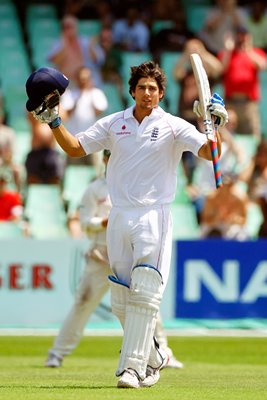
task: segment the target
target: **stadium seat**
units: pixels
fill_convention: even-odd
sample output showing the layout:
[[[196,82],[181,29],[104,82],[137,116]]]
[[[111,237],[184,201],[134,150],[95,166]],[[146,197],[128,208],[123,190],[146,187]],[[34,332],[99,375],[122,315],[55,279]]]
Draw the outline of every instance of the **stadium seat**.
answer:
[[[186,7],[186,13],[185,11],[186,17],[187,25],[190,31],[197,33],[201,30],[204,24],[207,14],[211,8],[211,6],[207,5],[201,5],[193,4],[193,5]]]
[[[57,18],[57,10],[55,5],[50,3],[48,4],[28,4],[28,5],[26,9],[26,20],[29,20],[38,18]]]
[[[188,203],[181,204],[173,203],[171,207],[173,219],[173,240],[177,240],[182,239],[186,240],[195,239],[199,237],[199,228],[197,220],[196,212],[194,207],[192,204]]]
[[[174,79],[173,74],[173,70],[176,63],[180,56],[180,53],[174,52],[166,52],[161,53],[160,66],[164,71],[166,75],[167,81],[167,85],[165,94],[165,98],[166,110],[177,116],[178,105],[180,92],[180,86],[178,82]]]
[[[163,29],[173,28],[175,25],[173,21],[171,20],[157,20],[152,23],[151,32],[154,35],[161,31]]]
[[[108,102],[108,108],[104,113],[104,115],[106,115],[119,111],[123,109],[123,106],[121,98],[118,89],[116,85],[112,83],[104,83],[103,88],[102,88],[107,98]]]
[[[242,150],[244,157],[244,161],[242,164],[238,165],[238,167],[236,171],[237,173],[242,172],[243,169],[248,166],[248,164],[255,153],[257,148],[257,140],[254,136],[250,135],[240,134],[236,133],[234,136],[234,140],[237,144]]]
[[[28,124],[28,120],[25,118],[26,119],[15,118],[14,116],[14,120],[15,121],[11,120],[10,124],[12,128],[16,131],[16,145],[14,153],[14,162],[24,166],[27,154],[31,149],[31,141],[32,137],[30,131],[30,129],[27,124]],[[27,129],[28,126],[28,131]]]
[[[7,221],[1,221],[0,224],[0,238],[1,240],[5,239],[9,239],[22,237],[24,236],[22,227],[19,223],[15,222]]]
[[[79,21],[79,33],[80,35],[89,36],[94,36],[99,34],[101,30],[101,25],[102,27],[100,20],[94,20],[84,19]]]
[[[60,238],[68,236],[68,231],[66,223],[67,219],[65,211],[60,187],[58,185],[40,184],[30,184],[27,189],[25,204],[25,215],[29,221],[30,229],[30,233],[32,237],[40,239],[51,238]]]
[[[186,188],[187,182],[187,178],[183,170],[183,168],[181,162],[178,166],[177,181],[177,185],[176,192],[175,196],[174,203],[181,204],[185,203],[186,204],[191,203],[191,200],[187,192]]]
[[[246,224],[246,228],[250,238],[253,239],[257,239],[258,237],[258,233],[260,226],[263,221],[263,216],[259,205],[253,202],[250,202],[248,206],[247,220]]]
[[[63,198],[67,205],[67,211],[69,215],[76,211],[80,203],[81,198],[84,192],[88,185],[96,176],[95,166],[79,165],[67,165],[63,182]]]
[[[10,1],[1,1],[0,6],[0,19],[6,20],[8,19],[12,19],[17,17],[17,11],[15,5]]]

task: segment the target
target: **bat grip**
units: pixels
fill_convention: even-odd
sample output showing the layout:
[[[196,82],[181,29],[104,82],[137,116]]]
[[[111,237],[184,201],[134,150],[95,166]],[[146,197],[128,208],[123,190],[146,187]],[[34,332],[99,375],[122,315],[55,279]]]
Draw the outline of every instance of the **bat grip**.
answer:
[[[219,188],[223,186],[222,181],[222,177],[220,167],[219,157],[217,143],[216,138],[216,136],[214,140],[210,140],[210,144],[212,159],[213,166],[215,179],[216,187],[217,188]]]

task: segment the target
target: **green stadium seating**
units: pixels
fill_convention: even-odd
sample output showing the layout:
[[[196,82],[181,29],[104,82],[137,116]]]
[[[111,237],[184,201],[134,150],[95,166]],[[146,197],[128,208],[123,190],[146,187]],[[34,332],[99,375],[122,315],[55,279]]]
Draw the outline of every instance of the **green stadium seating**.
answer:
[[[167,85],[165,94],[164,99],[166,106],[165,110],[177,115],[178,106],[180,91],[180,86],[178,82],[174,79],[173,74],[173,69],[181,54],[176,52],[166,52],[161,53],[160,66],[164,71],[166,75],[167,81]]]
[[[86,19],[84,19],[79,21],[79,33],[80,35],[89,36],[94,36],[99,34],[102,26],[100,20],[96,20],[90,19],[92,20]]]
[[[29,221],[30,231],[31,236],[38,239],[59,238],[66,237],[68,236],[67,219],[62,196],[61,189],[58,185],[40,184],[30,184],[27,189],[25,204],[25,210],[24,212]]]
[[[254,155],[256,151],[257,147],[257,140],[254,136],[250,135],[241,134],[235,133],[233,137],[235,142],[238,144],[239,148],[241,148],[244,156],[244,161],[241,166],[241,164],[237,166],[236,171],[238,173],[242,171],[245,167],[247,167],[251,159]]]
[[[104,113],[104,115],[106,115],[119,111],[123,109],[123,105],[118,89],[116,85],[112,83],[104,83],[103,88],[102,88],[107,98],[108,102],[108,108]]]
[[[76,211],[80,203],[81,198],[84,192],[88,185],[96,176],[95,166],[79,165],[68,165],[65,170],[65,173],[63,183],[63,198],[67,205],[67,213],[71,214]]]
[[[28,4],[27,8],[26,9],[26,21],[27,21],[38,18],[38,19],[43,18],[57,18],[57,10],[55,5],[50,3],[48,4]]]
[[[152,23],[151,32],[153,35],[156,34],[163,29],[173,28],[175,24],[174,23],[173,21],[169,20],[157,20]]]
[[[1,240],[6,239],[11,239],[16,238],[16,239],[24,236],[23,231],[22,225],[16,222],[6,221],[1,221],[0,224],[0,238]]]
[[[187,240],[199,238],[199,228],[197,220],[196,212],[194,207],[192,204],[188,203],[181,204],[173,203],[171,207],[173,219],[173,240],[177,240],[182,239]]]
[[[258,233],[260,226],[263,221],[263,216],[259,205],[253,202],[250,202],[248,206],[248,210],[247,217],[246,227],[248,234],[251,239],[257,239],[258,237]]]
[[[185,175],[182,164],[181,163],[178,165],[177,180],[177,185],[176,192],[175,196],[174,203],[181,204],[185,203],[186,204],[191,203],[191,200],[187,192],[186,187],[186,186],[188,182],[187,178]]]
[[[196,5],[196,4],[186,8],[186,15],[187,25],[190,31],[197,33],[200,31],[204,24],[207,14],[211,8],[211,6],[207,5]]]
[[[28,122],[26,118],[25,119],[14,117],[14,119],[10,121],[10,124],[12,128],[16,131],[16,145],[14,155],[14,162],[19,164],[20,165],[24,165],[28,152],[31,150],[31,136],[30,129],[27,124]]]

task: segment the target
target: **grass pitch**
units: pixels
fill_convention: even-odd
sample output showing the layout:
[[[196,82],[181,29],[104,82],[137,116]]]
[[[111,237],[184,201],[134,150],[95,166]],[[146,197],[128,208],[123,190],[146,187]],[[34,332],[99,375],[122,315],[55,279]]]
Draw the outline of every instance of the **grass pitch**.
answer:
[[[183,370],[164,369],[161,373],[161,378],[158,384],[151,388],[133,389],[116,389],[117,378],[113,375],[117,365],[121,341],[121,337],[84,337],[78,347],[73,354],[65,358],[63,367],[56,369],[44,368],[44,362],[47,352],[53,341],[53,337],[15,337],[0,337],[0,399],[7,400],[73,400],[107,400],[111,399],[120,400],[166,400],[262,400],[267,399],[267,338],[251,338],[189,337],[169,337],[169,343],[177,357],[186,364]]]

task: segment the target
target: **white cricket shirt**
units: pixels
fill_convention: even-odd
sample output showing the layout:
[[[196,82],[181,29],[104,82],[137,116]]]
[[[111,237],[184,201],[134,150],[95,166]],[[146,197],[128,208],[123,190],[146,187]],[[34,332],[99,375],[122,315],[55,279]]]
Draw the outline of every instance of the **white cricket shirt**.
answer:
[[[112,205],[121,207],[144,206],[158,205],[170,203],[174,200],[177,177],[177,166],[184,151],[190,151],[197,156],[199,149],[207,140],[205,135],[196,130],[193,125],[182,119],[165,112],[161,107],[154,108],[149,116],[145,117],[140,125],[133,115],[134,106],[100,119],[91,127],[87,131],[79,133],[76,136],[87,154],[109,148],[111,152],[107,170],[107,181]]]

